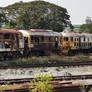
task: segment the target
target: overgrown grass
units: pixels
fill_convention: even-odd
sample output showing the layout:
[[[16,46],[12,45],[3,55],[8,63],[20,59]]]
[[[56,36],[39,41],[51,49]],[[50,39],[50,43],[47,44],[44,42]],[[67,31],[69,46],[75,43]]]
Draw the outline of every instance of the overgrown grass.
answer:
[[[92,60],[92,56],[88,56],[80,54],[79,55],[73,56],[63,56],[59,57],[61,56],[57,57],[58,56],[54,57],[56,56],[46,57],[33,57],[25,59],[26,58],[21,59],[17,59],[12,61],[13,62],[8,63],[11,65],[22,65],[35,64],[48,64],[55,63],[68,62],[79,62],[77,61],[81,62],[90,61]]]

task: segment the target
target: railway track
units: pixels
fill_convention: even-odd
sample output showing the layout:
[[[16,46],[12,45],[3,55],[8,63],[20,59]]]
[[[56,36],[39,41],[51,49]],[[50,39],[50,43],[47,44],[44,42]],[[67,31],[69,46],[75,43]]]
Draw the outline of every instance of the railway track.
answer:
[[[78,62],[79,61],[75,62],[77,61],[73,62],[64,62],[60,61],[62,62],[52,61],[54,62],[44,63],[37,63],[23,64],[16,64],[18,65],[14,64],[10,65],[4,64],[6,65],[0,65],[0,69],[6,69],[19,68],[27,68],[36,67],[34,68],[39,67],[60,67],[60,66],[64,67],[68,66],[66,67],[77,66],[92,66],[92,61],[88,61],[80,62],[82,61]]]
[[[71,80],[81,80],[92,79],[92,75],[77,75],[75,76],[59,76],[53,77],[53,81],[52,79],[51,83],[54,88],[54,91],[52,92],[62,92],[63,89],[63,92],[73,92],[76,88],[76,91],[74,92],[80,92],[80,88],[79,90],[80,85],[76,84],[78,85],[74,85],[73,83],[73,86]],[[7,86],[8,88],[10,84],[10,86],[14,87],[11,85],[17,86],[15,85],[19,86],[17,85],[22,85],[22,88],[11,90],[10,89],[5,91],[6,92],[29,92],[30,85],[29,87],[28,84],[32,79],[33,78],[24,78],[22,79],[14,79],[4,80],[0,80],[0,86],[5,85],[8,81],[9,85]],[[61,81],[65,80],[64,81],[64,82]],[[66,90],[68,91],[65,91]]]
[[[76,75],[72,76],[60,76],[52,77],[53,79],[53,81],[62,81],[65,80],[63,81],[76,80],[81,80],[92,79],[92,75]],[[27,83],[33,80],[33,78],[22,78],[20,79],[12,79],[0,80],[0,85],[4,85],[8,83],[11,84],[16,84]]]

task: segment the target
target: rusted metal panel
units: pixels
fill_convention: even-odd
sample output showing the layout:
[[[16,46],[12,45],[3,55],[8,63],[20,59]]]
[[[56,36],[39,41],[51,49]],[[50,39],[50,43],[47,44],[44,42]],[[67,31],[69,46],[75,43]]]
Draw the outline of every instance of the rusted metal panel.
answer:
[[[7,52],[7,49],[11,49],[9,50],[14,51],[20,48],[20,43],[19,39],[20,41],[19,34],[21,36],[22,35],[18,30],[12,29],[0,29],[0,48],[2,48],[5,49],[3,51],[6,50]],[[0,49],[0,50],[1,51],[3,50]]]
[[[15,34],[19,34],[21,33],[17,30],[13,29],[0,29],[0,33],[4,34],[9,33]]]

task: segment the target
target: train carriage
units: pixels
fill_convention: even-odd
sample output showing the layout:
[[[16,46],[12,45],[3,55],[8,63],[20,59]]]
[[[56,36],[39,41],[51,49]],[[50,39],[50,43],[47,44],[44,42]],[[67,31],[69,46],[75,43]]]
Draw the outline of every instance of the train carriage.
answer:
[[[49,55],[52,50],[55,49],[55,48],[57,44],[57,40],[56,42],[58,35],[57,31],[56,33],[51,30],[47,30],[37,29],[30,29],[29,32],[31,39],[31,48],[32,52],[36,52],[36,54],[40,55],[38,54],[43,55],[44,54]]]
[[[11,57],[9,58],[15,57],[20,55],[18,54],[22,54],[20,53],[23,49],[23,47],[24,41],[23,43],[22,35],[18,30],[12,29],[1,29],[0,32],[0,59],[5,59]]]
[[[81,33],[80,35],[81,41],[80,49],[85,51],[86,52],[91,51],[92,47],[92,34],[85,33]]]
[[[54,52],[53,51],[59,50],[60,54],[62,54],[67,55],[67,54],[79,52],[79,51],[84,53],[87,52],[92,52],[92,34],[84,33],[65,32],[60,32],[62,33],[55,32],[51,30],[36,29],[24,30],[7,29],[1,29],[0,32],[0,58],[1,60],[9,58],[24,56],[23,55],[26,57],[33,55],[39,56],[44,55],[51,55],[49,54]]]
[[[76,53],[81,52],[85,53],[88,52],[92,52],[92,34],[86,33],[82,33],[68,32],[62,32],[60,33],[59,42],[59,49],[61,53],[61,54],[65,54],[66,55],[72,53]]]
[[[61,54],[65,54],[66,55],[70,53],[71,51],[75,51],[79,50],[80,46],[80,37],[78,33],[68,32],[62,32],[60,33],[59,42],[59,49],[61,53]]]

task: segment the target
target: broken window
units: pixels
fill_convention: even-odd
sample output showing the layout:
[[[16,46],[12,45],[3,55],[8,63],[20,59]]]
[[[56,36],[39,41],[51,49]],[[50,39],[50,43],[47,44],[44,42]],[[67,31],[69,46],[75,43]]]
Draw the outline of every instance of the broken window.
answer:
[[[10,39],[10,34],[4,34],[4,39]]]
[[[65,37],[64,40],[65,41],[67,42],[68,41],[68,37]]]

